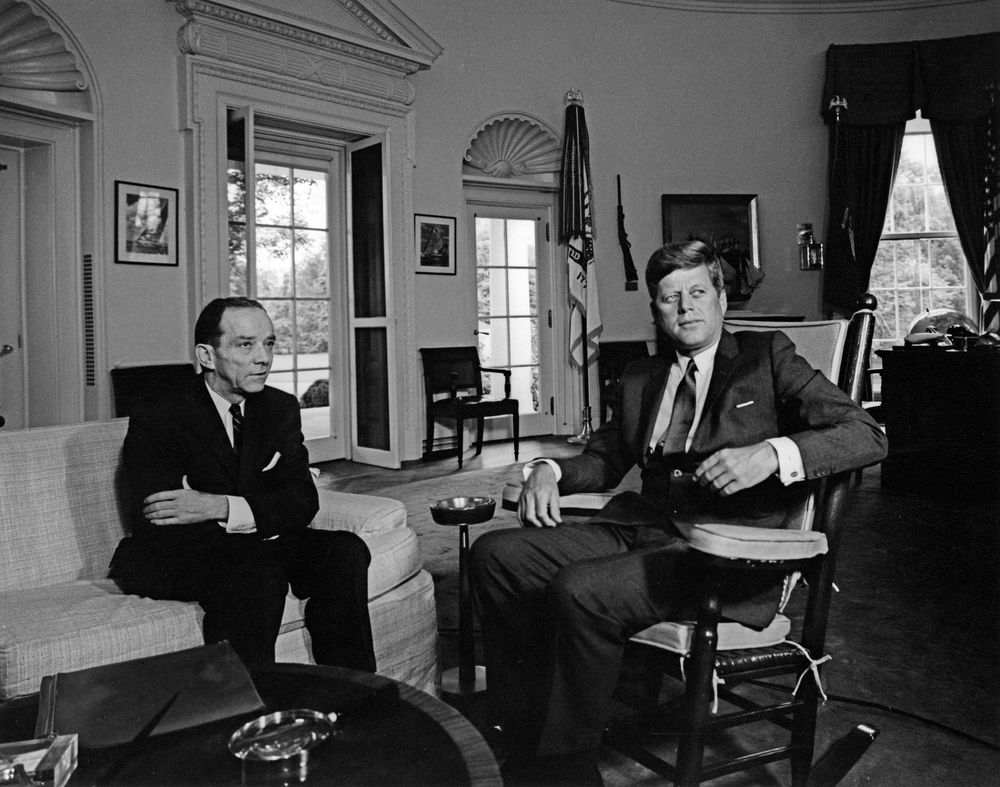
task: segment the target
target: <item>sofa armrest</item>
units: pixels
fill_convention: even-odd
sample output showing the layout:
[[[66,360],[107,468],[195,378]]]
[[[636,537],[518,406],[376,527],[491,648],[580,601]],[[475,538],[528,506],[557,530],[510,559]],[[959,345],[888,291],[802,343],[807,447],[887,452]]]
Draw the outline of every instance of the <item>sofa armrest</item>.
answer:
[[[400,501],[384,497],[358,494],[319,489],[319,511],[310,526],[317,529],[332,530],[347,530],[358,533],[379,533],[406,526],[406,509]]]

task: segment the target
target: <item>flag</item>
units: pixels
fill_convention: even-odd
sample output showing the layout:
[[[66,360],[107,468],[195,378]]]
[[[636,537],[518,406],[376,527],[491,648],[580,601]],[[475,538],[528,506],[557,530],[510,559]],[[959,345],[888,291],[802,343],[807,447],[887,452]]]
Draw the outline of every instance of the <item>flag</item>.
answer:
[[[991,94],[991,105],[987,123],[987,152],[984,185],[984,255],[983,260],[984,282],[984,291],[982,331],[996,331],[1000,326],[1000,253],[998,253],[998,241],[1000,241],[1000,159],[998,153],[996,118],[996,107]]]
[[[589,149],[589,139],[583,107],[578,99],[572,99],[566,109],[560,190],[560,239],[567,244],[567,263],[570,303],[570,339],[569,346],[571,363],[580,369],[597,357],[598,348],[597,339],[602,330],[596,284],[591,205],[591,191]]]

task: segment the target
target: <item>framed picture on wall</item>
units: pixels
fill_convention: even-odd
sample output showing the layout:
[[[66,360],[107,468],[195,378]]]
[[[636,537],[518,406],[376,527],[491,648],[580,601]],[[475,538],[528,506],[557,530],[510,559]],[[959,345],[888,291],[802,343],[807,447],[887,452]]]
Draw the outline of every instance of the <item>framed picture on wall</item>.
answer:
[[[178,191],[174,189],[119,181],[115,181],[115,262],[123,264],[136,264],[178,266]]]
[[[414,214],[415,231],[416,273],[447,275],[456,275],[455,242],[456,218],[421,214]]]

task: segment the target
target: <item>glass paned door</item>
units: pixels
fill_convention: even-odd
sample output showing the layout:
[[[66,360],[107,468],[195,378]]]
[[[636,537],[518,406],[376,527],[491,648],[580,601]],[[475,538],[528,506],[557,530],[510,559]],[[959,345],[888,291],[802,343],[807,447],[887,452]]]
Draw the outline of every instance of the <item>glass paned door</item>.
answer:
[[[511,369],[511,396],[519,401],[521,435],[552,434],[554,429],[550,351],[549,309],[542,311],[540,303],[547,303],[548,251],[543,221],[529,210],[508,208],[481,209],[475,214],[477,329],[480,358],[484,366]],[[503,378],[499,375],[487,375],[485,380],[494,396],[503,396]],[[500,431],[511,427],[504,419],[492,419],[495,438],[504,436]]]
[[[229,286],[232,295],[246,295],[261,301],[273,321],[276,335],[275,354],[268,384],[294,395],[300,402],[303,430],[313,463],[344,457],[343,406],[339,392],[342,387],[335,371],[333,344],[335,325],[331,321],[331,181],[338,171],[336,162],[303,162],[260,154],[250,167],[231,157],[228,172],[229,234]],[[247,177],[254,183],[252,210],[248,210]]]

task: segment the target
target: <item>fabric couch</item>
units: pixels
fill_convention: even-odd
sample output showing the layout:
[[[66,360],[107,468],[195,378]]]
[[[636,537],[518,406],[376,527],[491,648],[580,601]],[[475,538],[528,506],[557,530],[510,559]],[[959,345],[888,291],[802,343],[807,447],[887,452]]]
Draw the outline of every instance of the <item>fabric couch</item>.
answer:
[[[203,645],[200,607],[194,603],[156,600],[123,594],[107,576],[108,563],[125,529],[125,498],[120,464],[121,450],[128,423],[126,419],[0,432],[0,701],[38,692],[42,676]],[[320,509],[312,527],[353,530],[361,535],[373,553],[369,574],[369,600],[378,672],[427,691],[435,691],[438,677],[435,604],[432,579],[422,568],[415,533],[407,527],[404,505],[391,499],[320,490]],[[308,634],[303,623],[304,603],[289,594],[276,650],[278,661],[311,662]]]

